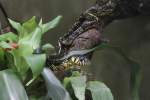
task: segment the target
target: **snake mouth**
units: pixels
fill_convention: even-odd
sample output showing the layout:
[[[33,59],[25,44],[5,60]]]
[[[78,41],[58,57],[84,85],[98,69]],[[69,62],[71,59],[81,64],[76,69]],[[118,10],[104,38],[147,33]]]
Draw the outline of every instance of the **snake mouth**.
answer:
[[[47,65],[51,67],[50,68],[54,71],[62,70],[64,71],[75,69],[75,70],[79,69],[79,70],[83,68],[85,66],[86,66],[90,65],[90,61],[92,57],[93,52],[97,49],[101,47],[105,46],[105,42],[102,46],[102,43],[98,45],[93,48],[89,49],[75,50],[70,51],[66,54],[65,54],[62,56],[58,55],[53,57],[51,56],[48,57],[47,61]]]
[[[71,56],[66,59],[64,59],[61,63],[54,65],[56,64],[51,65],[51,69],[54,71],[65,71],[63,72],[72,71],[80,71],[87,66],[91,65],[90,64],[90,62],[89,55],[74,55],[72,56]]]
[[[47,61],[50,66],[52,65],[52,70],[56,71],[58,70],[62,70],[64,71],[72,69],[83,69],[81,68],[90,64],[90,62],[91,58],[94,51],[98,48],[104,43],[104,44],[108,42],[106,41],[105,40],[104,42],[99,30],[93,28],[89,30],[84,32],[77,37],[73,41],[71,45],[64,44],[63,41],[59,41],[59,51],[57,55],[57,57],[49,57]]]
[[[63,79],[66,77],[68,77],[74,74],[72,73],[75,72],[79,72],[83,74],[84,71],[87,67],[88,66],[90,65],[90,60],[87,55],[74,55],[72,56],[71,56],[68,58],[64,60],[59,64],[55,64],[57,65],[53,64],[51,65],[50,68],[55,74],[58,78],[62,80]]]
[[[71,70],[69,69],[79,70],[86,66],[90,65],[90,60],[85,56],[73,56],[68,59],[64,61],[63,62],[60,66],[63,66],[65,70]]]
[[[90,49],[77,50],[73,50],[68,52],[68,53],[62,55],[58,54],[60,55],[52,55],[54,56],[51,55],[47,57],[47,61],[46,61],[48,66],[49,64],[50,66],[53,65],[57,65],[55,66],[59,65],[63,65],[62,64],[67,62],[68,63],[74,64],[77,65],[87,65],[85,64],[88,60],[89,59],[90,60],[92,52],[99,47],[95,47]]]

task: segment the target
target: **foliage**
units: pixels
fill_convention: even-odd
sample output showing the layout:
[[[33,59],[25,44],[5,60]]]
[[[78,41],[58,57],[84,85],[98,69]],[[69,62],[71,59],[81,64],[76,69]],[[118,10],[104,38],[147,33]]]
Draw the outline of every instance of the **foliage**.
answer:
[[[44,68],[46,60],[46,52],[51,50],[55,48],[52,45],[48,43],[48,44],[41,45],[41,40],[44,33],[51,29],[53,29],[57,25],[61,18],[61,16],[56,17],[55,19],[45,24],[42,23],[42,18],[38,24],[35,16],[29,20],[23,23],[20,23],[9,19],[9,21],[13,28],[16,30],[17,34],[12,32],[9,32],[2,35],[0,35],[0,58],[1,66],[4,66],[4,70],[0,68],[0,77],[1,81],[0,84],[1,100],[8,100],[6,99],[13,100],[47,100],[51,98],[51,99],[56,100],[71,100],[71,98],[74,100],[78,99],[79,100],[83,100],[88,97],[86,97],[86,91],[90,91],[90,92],[89,96],[95,100],[113,100],[113,97],[109,89],[103,83],[96,81],[87,82],[86,76],[83,76],[81,73],[77,72],[71,72],[73,73],[71,77],[66,77],[63,82],[64,86],[61,83],[56,77],[52,71],[48,68]],[[35,95],[34,93],[39,93],[39,87],[34,87],[39,85],[40,82],[42,82],[42,86],[47,89],[47,94],[41,95]],[[40,53],[34,52],[39,49],[40,49],[41,47],[41,51]],[[95,47],[94,49],[90,49],[92,50],[96,49]],[[72,87],[70,88],[68,90],[68,87]],[[30,94],[30,92],[33,92],[33,93]],[[43,85],[44,83],[45,81],[45,85]],[[31,87],[31,89],[27,90]],[[41,88],[40,91],[42,91]]]
[[[64,85],[69,92],[70,90],[72,94],[70,94],[75,96],[71,96],[76,100],[76,99],[79,100],[85,100],[85,98],[87,98],[89,99],[87,100],[91,100],[89,98],[93,98],[91,99],[94,100],[114,100],[113,96],[110,90],[104,83],[97,81],[89,81],[87,82],[86,76],[84,76],[78,73],[77,75],[76,73],[74,74],[70,77],[64,79]],[[87,91],[91,92],[87,95],[86,96],[86,91]]]
[[[66,90],[61,83],[56,77],[53,72],[49,69],[48,68],[44,68],[44,71],[43,69],[42,75],[45,81],[48,93],[47,92],[48,96],[49,97],[53,99],[51,100],[71,100],[71,99],[68,92]]]
[[[29,69],[31,70],[33,75],[33,79],[35,79],[41,72],[44,66],[46,58],[46,55],[44,54],[39,54],[37,55],[33,54],[33,52],[34,50],[39,48],[40,47],[42,35],[50,29],[54,28],[57,24],[61,16],[59,16],[52,21],[51,21],[45,24],[42,24],[42,19],[38,25],[34,16],[29,20],[21,24],[10,19],[9,20],[13,28],[17,30],[17,34],[19,35],[15,35],[14,33],[10,32],[0,36],[0,41],[1,39],[0,46],[3,50],[4,49],[7,54],[6,56],[7,58],[7,62],[12,61],[13,61],[10,66],[9,64],[6,66],[11,67],[15,67],[15,68],[19,74],[23,77]],[[52,45],[51,47],[50,45],[49,48],[53,49]],[[9,57],[12,56],[12,58]],[[7,41],[9,42],[6,42]],[[17,47],[14,47],[15,46]]]
[[[0,81],[1,79],[0,86],[0,92],[1,90],[0,99],[3,100],[28,100],[28,97],[24,88],[18,76],[17,75],[13,70],[9,69],[8,70],[0,71]]]

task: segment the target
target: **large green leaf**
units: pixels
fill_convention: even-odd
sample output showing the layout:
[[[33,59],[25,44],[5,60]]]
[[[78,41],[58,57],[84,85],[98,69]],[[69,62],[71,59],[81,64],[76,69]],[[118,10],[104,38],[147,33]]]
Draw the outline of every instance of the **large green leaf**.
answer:
[[[78,76],[80,75],[76,76],[72,76],[64,79],[64,85],[66,88],[70,86],[67,85],[71,85],[71,86],[73,90],[74,94],[78,100],[85,100],[85,96],[86,84],[86,76],[80,76],[82,75]]]
[[[2,70],[4,71],[0,71],[0,81],[1,79],[0,84],[0,100],[29,100],[25,90],[20,80],[16,74],[16,73],[13,72],[13,70]]]
[[[29,45],[27,46],[33,49],[35,49],[39,47],[41,41],[42,35],[42,29],[40,27],[36,27],[36,29],[30,34],[25,37],[20,39],[19,42],[19,43],[20,46],[25,45]],[[27,49],[28,49],[28,48],[27,47]]]
[[[42,29],[42,33],[44,33],[51,29],[55,28],[58,24],[60,20],[62,17],[63,16],[57,16],[56,18],[51,21],[47,23],[42,25],[40,22],[39,24]],[[43,20],[39,21],[42,22],[42,21]]]
[[[17,30],[18,34],[19,33],[22,31],[22,27],[20,23],[12,20],[10,19],[8,19],[10,24],[11,24],[13,28]]]
[[[74,91],[75,95],[78,99],[79,100],[85,100],[85,95],[86,81],[86,76],[80,76],[76,77],[71,77],[70,80],[72,87]]]
[[[46,55],[44,54],[37,54],[39,55],[34,55],[24,56],[24,58],[26,61],[26,62],[29,66],[30,67],[33,74],[33,78],[36,78],[39,74],[40,76],[40,74],[42,71],[45,64],[46,59]]]
[[[27,72],[29,68],[28,64],[27,64],[25,59],[21,56],[20,55],[18,51],[19,50],[15,50],[12,52],[11,53],[13,56],[13,58],[12,57],[8,57],[8,55],[11,56],[9,52],[7,56],[8,61],[12,61],[13,60],[13,62],[10,62],[15,64],[11,64],[15,66],[7,66],[10,67],[16,67],[17,71],[21,74],[20,75],[24,76],[26,72]]]
[[[7,48],[12,48],[12,46],[8,43],[4,41],[3,41],[1,42],[0,43],[0,48],[6,49]]]
[[[92,96],[92,99],[95,100],[114,100],[113,96],[110,90],[104,83],[96,81],[90,81],[87,85],[87,89],[91,92]]]
[[[30,40],[30,41],[32,45],[33,49],[37,49],[40,45],[42,37],[42,29],[39,27],[38,26],[35,30],[34,32],[33,30],[33,34]]]
[[[28,54],[28,52],[23,52],[23,53],[18,50],[12,50],[14,51],[10,52],[13,56],[13,61],[15,62],[13,62],[17,70],[23,78],[25,74],[26,76],[26,73],[28,70],[30,68],[33,74],[33,79],[34,79],[41,73],[45,63],[46,59],[46,55],[44,54],[37,54],[39,55],[32,54]],[[12,58],[10,57],[8,59],[10,62]],[[12,67],[10,66],[9,66],[7,67]]]
[[[52,98],[52,100],[71,100],[71,99],[68,92],[66,90],[61,83],[56,77],[52,71],[48,68],[44,68],[42,72],[42,75],[45,81],[48,93],[47,95],[47,99],[43,99],[46,100],[50,100],[48,99]]]
[[[18,36],[16,35],[12,32],[10,32],[0,35],[0,41],[8,41],[6,40],[13,41],[17,41],[18,40]]]
[[[38,25],[36,21],[36,17],[34,15],[31,19],[22,24],[22,27],[29,33],[30,33],[35,30],[35,29],[37,26]]]

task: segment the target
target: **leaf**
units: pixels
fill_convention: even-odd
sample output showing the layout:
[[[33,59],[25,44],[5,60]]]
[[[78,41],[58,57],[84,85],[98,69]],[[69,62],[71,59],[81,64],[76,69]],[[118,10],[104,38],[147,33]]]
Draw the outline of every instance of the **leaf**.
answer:
[[[19,44],[19,48],[16,50],[17,51],[15,52],[19,54],[19,56],[30,55],[33,53],[33,49],[31,43],[29,41],[21,44]]]
[[[71,100],[71,99],[68,92],[66,90],[60,82],[56,77],[52,71],[48,68],[44,68],[42,72],[42,75],[45,81],[48,93],[47,95],[47,99],[44,100],[47,100],[51,98],[53,99],[51,100]]]
[[[54,47],[50,44],[48,43],[42,46],[42,50],[47,54],[52,52],[53,50],[54,52]]]
[[[85,100],[85,95],[86,81],[86,77],[85,76],[82,76],[78,77],[72,77],[71,80],[71,84],[74,91],[76,97],[80,100]],[[81,82],[81,80],[82,80],[82,81]]]
[[[8,19],[10,24],[11,24],[13,28],[17,30],[18,33],[20,33],[22,29],[22,27],[20,23],[18,22],[16,22],[10,19]]]
[[[12,48],[12,46],[8,43],[3,41],[1,42],[0,43],[0,47],[5,49],[8,48]]]
[[[41,97],[37,96],[39,97],[34,96],[30,96],[29,99],[30,100],[48,100],[44,98],[46,97],[44,96]]]
[[[37,54],[39,55],[34,55],[24,56],[24,58],[26,61],[26,62],[29,66],[30,67],[33,74],[33,76],[34,80],[37,76],[39,76],[42,71],[45,64],[46,59],[46,55],[44,54]]]
[[[38,25],[41,27],[42,27],[43,23],[42,25],[43,21],[42,18],[41,18]]]
[[[18,40],[18,36],[14,33],[13,32],[10,32],[0,35],[0,41],[8,41],[6,40],[13,41],[17,41]]]
[[[8,52],[14,57],[11,57],[11,61],[14,61],[14,63],[10,66],[14,65],[19,73],[22,75],[24,75],[28,69],[29,68],[30,68],[33,74],[33,78],[30,82],[34,80],[41,72],[45,63],[46,57],[46,55],[45,54],[41,55],[34,55],[32,54],[34,50],[40,47],[41,41],[41,40],[43,33],[44,32],[48,31],[48,30],[53,28],[57,25],[59,20],[60,20],[61,16],[59,16],[52,21],[48,23],[44,24],[42,24],[42,19],[39,24],[40,25],[37,25],[35,16],[29,20],[25,22],[21,25],[21,24],[10,19],[9,20],[9,21],[13,27],[17,30],[19,35],[19,39],[17,44],[19,45],[19,49],[18,47],[15,51],[14,49]],[[8,48],[9,46],[10,45],[4,42],[0,42],[1,43],[0,46],[4,48]],[[47,45],[46,48],[49,47],[53,48],[52,47],[51,45]]]
[[[17,70],[21,76],[22,75],[22,78],[25,74],[29,68],[28,64],[26,63],[25,59],[22,56],[20,56],[20,52],[18,50],[13,50],[13,51],[11,51],[10,53],[7,54],[7,58],[9,62],[12,61],[9,65],[8,67],[16,67]],[[12,54],[12,57],[11,57]],[[12,64],[10,65],[10,64]],[[12,65],[12,66],[11,66]]]
[[[32,35],[33,34],[30,40],[29,40],[32,45],[33,49],[37,49],[40,45],[42,36],[42,29],[39,27],[38,27],[33,31]]]
[[[32,32],[33,33],[19,40],[19,44],[20,48],[19,47],[20,51],[21,52],[24,54],[32,54],[35,48],[36,50],[40,45],[42,36],[41,32],[43,31],[38,27]],[[28,51],[30,52],[25,52]]]
[[[55,28],[58,24],[60,20],[62,17],[63,16],[57,16],[56,18],[49,22],[45,24],[41,25],[42,31],[42,33],[44,33],[51,29]]]
[[[90,91],[92,95],[92,99],[95,100],[114,100],[113,96],[110,90],[104,83],[96,81],[91,81],[87,83],[87,88],[86,89]]]
[[[48,43],[42,46],[43,51],[44,50],[50,49],[54,49],[54,47],[50,44]]]
[[[130,63],[132,67],[131,68],[131,76],[130,83],[131,81],[130,85],[131,83],[131,91],[132,95],[131,93],[132,97],[132,100],[140,100],[139,95],[139,91],[141,83],[141,78],[142,80],[141,75],[142,77],[141,73],[142,74],[140,65],[136,62],[131,60],[130,59]]]
[[[40,46],[42,35],[42,31],[40,27],[36,27],[36,28],[32,33],[25,37],[20,39],[19,42],[20,47],[22,45],[27,45],[34,50],[35,49],[36,49]]]
[[[5,55],[3,50],[2,49],[1,47],[0,50],[0,63],[1,61],[0,66],[3,66],[5,63],[4,55]],[[0,67],[0,69],[1,69],[1,68]]]
[[[24,23],[23,23],[22,27],[25,29],[27,29],[25,30],[29,33],[28,34],[35,30],[35,29],[37,26],[36,17],[34,15],[32,18]]]
[[[0,71],[0,81],[1,79],[0,84],[0,99],[3,100],[29,100],[25,90],[20,80],[16,74],[16,73],[13,72],[13,70],[2,70],[4,71]]]
[[[2,48],[0,48],[0,61],[3,61],[4,59],[4,50],[3,52]]]
[[[73,89],[74,93],[77,99],[78,97],[78,100],[85,100],[85,96],[86,84],[86,76],[78,76],[74,77],[75,76],[67,78],[64,79],[64,84],[66,88],[68,84],[69,86],[69,82],[70,83]]]

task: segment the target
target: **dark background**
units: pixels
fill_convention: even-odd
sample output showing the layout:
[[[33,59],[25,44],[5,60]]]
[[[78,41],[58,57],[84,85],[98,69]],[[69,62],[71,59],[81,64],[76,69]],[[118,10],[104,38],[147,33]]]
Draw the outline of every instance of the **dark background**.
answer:
[[[132,59],[139,63],[142,68],[142,82],[140,90],[140,96],[141,100],[150,100],[150,95],[149,86],[150,82],[149,78],[150,68],[150,32],[150,17],[146,16],[139,16],[132,18],[123,20],[115,21],[108,26],[104,31],[103,35],[108,39],[110,40],[110,44],[114,46],[120,47],[126,55],[127,56]],[[52,30],[47,33],[44,37],[44,42],[49,42],[53,44],[54,45],[58,44],[57,43],[58,38],[67,32],[67,31],[75,21],[75,20],[80,14],[82,12],[87,8],[94,3],[94,0],[0,0],[0,1],[3,5],[9,17],[10,18],[14,20],[20,21],[22,22],[32,17],[32,16],[36,16],[39,18],[43,18],[44,22],[50,21],[58,15],[63,15],[63,18],[60,23],[59,26]],[[114,50],[106,48],[95,52],[94,56],[92,60],[92,65],[88,68],[90,72],[91,72],[95,75],[97,79],[102,81],[108,85],[112,91],[113,95],[115,96],[115,100],[130,100],[130,75],[131,67],[132,67],[119,53]],[[0,21],[3,27],[7,26],[7,23],[1,11],[0,13]]]

